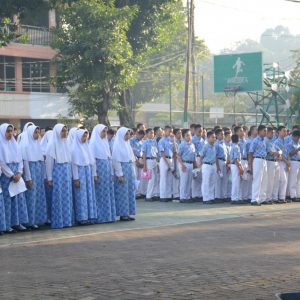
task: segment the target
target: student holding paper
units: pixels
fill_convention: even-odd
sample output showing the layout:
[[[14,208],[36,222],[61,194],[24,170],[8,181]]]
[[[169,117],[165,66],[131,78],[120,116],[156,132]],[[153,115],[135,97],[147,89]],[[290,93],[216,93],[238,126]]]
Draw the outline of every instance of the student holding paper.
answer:
[[[24,193],[21,193],[11,198],[9,191],[9,187],[11,182],[18,183],[22,178],[23,168],[23,164],[21,152],[19,147],[14,137],[13,138],[14,127],[10,124],[5,123],[0,126],[0,166],[2,170],[2,174],[0,178],[0,182],[2,187],[5,206],[6,232],[13,232],[14,230],[18,230],[22,231],[27,229],[22,224],[28,224],[28,218],[26,202]]]

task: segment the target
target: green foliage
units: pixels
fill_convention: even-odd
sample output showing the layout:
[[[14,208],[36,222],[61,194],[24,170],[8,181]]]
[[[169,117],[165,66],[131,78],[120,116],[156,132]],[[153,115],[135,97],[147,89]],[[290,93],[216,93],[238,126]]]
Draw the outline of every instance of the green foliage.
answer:
[[[183,6],[181,1],[170,1],[169,3],[165,3],[159,28],[159,36],[161,41],[148,56],[147,61],[147,65],[139,72],[139,79],[137,83],[132,89],[135,103],[142,103],[152,101],[159,98],[159,102],[169,103],[169,97],[162,97],[162,95],[169,93],[169,79],[171,79],[171,86],[172,90],[182,90],[184,86],[186,55],[187,36],[186,17],[186,10]],[[209,52],[206,46],[202,40],[196,38],[194,43],[196,63],[198,63],[203,59],[208,56]],[[176,98],[172,100],[177,101]]]
[[[0,47],[6,46],[8,43],[17,37],[16,28],[16,26],[15,25],[11,25],[11,21],[10,18],[4,17],[0,19]]]
[[[74,112],[80,112],[87,116],[106,114],[109,108],[115,108],[116,101],[114,101],[120,92],[129,85],[133,84],[136,74],[136,69],[132,63],[133,53],[130,45],[127,39],[126,33],[133,18],[136,12],[136,7],[130,7],[116,8],[113,1],[84,0],[80,1],[75,1],[59,7],[58,12],[60,19],[60,24],[54,31],[54,38],[52,46],[60,51],[56,59],[59,67],[55,83],[59,86],[67,86],[69,90],[70,101],[72,105]]]
[[[59,26],[54,31],[53,47],[59,50],[56,60],[58,68],[57,75],[54,79],[55,84],[60,87],[67,87],[70,101],[74,113],[80,113],[87,117],[98,115],[98,120],[107,123],[108,109],[114,109],[122,113],[128,114],[128,100],[131,94],[128,89],[133,87],[140,78],[140,71],[144,68],[159,63],[158,70],[166,70],[170,67],[178,72],[179,69],[183,70],[186,39],[186,33],[185,14],[181,0],[155,0],[151,1],[131,0],[72,0],[62,0],[59,5],[58,0],[50,3],[56,7],[59,18]],[[166,65],[162,56],[173,56],[177,56]],[[197,40],[197,47],[203,50],[203,43]],[[162,83],[158,76],[154,77],[158,86]],[[157,87],[158,94],[166,87]],[[131,120],[125,118],[126,122]]]
[[[292,76],[293,82],[293,86],[291,90],[292,95],[291,98],[291,103],[294,110],[296,114],[296,123],[299,124],[300,122],[300,49],[299,49],[295,51],[293,56],[295,60],[296,64],[296,66],[292,72],[291,74]]]
[[[38,0],[0,0],[0,47],[7,46],[9,43],[17,38],[21,38],[24,43],[26,37],[22,37],[17,33],[18,25],[13,23],[13,16],[16,15],[21,24],[23,20],[28,20],[33,18],[39,14],[41,9],[48,9],[48,3],[44,1]]]

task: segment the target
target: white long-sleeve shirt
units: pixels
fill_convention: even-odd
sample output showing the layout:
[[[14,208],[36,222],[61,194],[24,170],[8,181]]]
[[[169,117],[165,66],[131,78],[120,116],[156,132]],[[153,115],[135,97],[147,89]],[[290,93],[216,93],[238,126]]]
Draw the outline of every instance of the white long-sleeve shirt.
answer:
[[[46,166],[46,178],[48,181],[52,181],[52,177],[54,164],[54,159],[50,156],[46,156],[45,164]]]
[[[121,162],[114,160],[112,160],[112,167],[113,165],[114,172],[117,177],[121,177],[124,176],[122,168]],[[135,179],[136,177],[136,173],[134,165],[134,163],[131,163],[132,170],[134,177]]]
[[[78,168],[79,166],[73,163],[72,164],[72,174],[73,180],[77,180],[79,179]],[[92,170],[92,174],[93,176],[97,176],[96,167],[96,166],[94,163],[92,166],[91,164]]]
[[[5,162],[0,162],[0,168],[1,168],[4,175],[10,178],[11,177],[15,175],[15,174],[9,167]],[[18,170],[17,172],[21,174],[23,174],[23,161],[22,161],[18,163]]]

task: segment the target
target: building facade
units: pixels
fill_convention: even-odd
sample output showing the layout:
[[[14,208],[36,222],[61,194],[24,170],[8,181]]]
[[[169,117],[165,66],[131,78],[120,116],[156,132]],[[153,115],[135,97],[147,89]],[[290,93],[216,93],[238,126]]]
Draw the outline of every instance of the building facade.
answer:
[[[55,10],[45,11],[40,17],[39,20],[35,20],[29,24],[20,24],[18,30],[23,38],[19,41],[12,42],[7,46],[0,48],[0,123],[7,122],[11,123],[18,128],[22,128],[25,122],[32,121],[42,127],[53,126],[59,118],[68,116],[69,107],[66,95],[57,91],[55,87],[51,86],[50,79],[55,73],[55,66],[52,61],[56,54],[56,51],[50,47],[51,39],[52,35],[50,29],[56,25]]]

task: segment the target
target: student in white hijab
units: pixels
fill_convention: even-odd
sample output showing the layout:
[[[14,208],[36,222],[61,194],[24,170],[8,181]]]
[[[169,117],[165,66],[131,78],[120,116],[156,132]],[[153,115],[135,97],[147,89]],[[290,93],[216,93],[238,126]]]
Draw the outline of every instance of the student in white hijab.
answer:
[[[28,223],[28,218],[26,202],[24,193],[21,193],[16,196],[11,198],[9,192],[8,188],[11,181],[17,182],[21,179],[23,171],[23,165],[21,153],[21,150],[13,136],[14,127],[10,124],[5,123],[0,126],[0,166],[2,170],[1,183],[5,205],[6,231],[11,232],[18,230],[22,231],[27,229],[22,225]]]
[[[95,182],[95,186],[97,205],[97,222],[100,223],[114,222],[116,219],[116,209],[114,193],[114,183],[112,179],[113,173],[112,165],[111,160],[111,154],[110,147],[108,142],[107,135],[108,128],[102,124],[98,124],[93,129],[89,145],[92,154],[96,164],[96,171],[97,179]]]
[[[76,136],[76,132],[78,129],[79,128],[74,127],[70,129],[68,134],[68,138],[67,138],[70,149],[71,149],[73,141],[75,140]]]
[[[46,156],[47,147],[49,142],[52,137],[53,133],[53,130],[47,130],[45,134],[41,140],[41,146],[43,155]]]
[[[51,227],[54,228],[72,227],[73,206],[72,193],[72,181],[71,158],[71,154],[67,140],[68,130],[66,126],[62,124],[56,124],[53,129],[53,135],[50,141],[49,141],[46,153],[46,169],[48,185],[49,187],[53,187],[51,209]]]
[[[24,140],[22,139],[20,144],[22,149],[22,156],[24,164],[24,178],[28,189],[25,194],[26,196],[28,215],[29,220],[28,225],[33,229],[37,229],[39,225],[44,225],[47,221],[47,209],[45,191],[44,185],[45,171],[44,157],[39,137],[40,132],[40,128],[34,125],[33,125],[28,128],[26,132],[27,136]]]
[[[26,131],[30,126],[34,125],[34,123],[32,122],[27,122],[24,126],[22,132],[18,135],[17,139],[17,143],[20,143],[22,139],[23,138],[27,138]]]
[[[135,159],[129,140],[131,136],[130,135],[130,129],[123,127],[121,127],[117,132],[115,140],[113,147],[112,157],[115,174],[116,178],[115,183],[115,190],[116,212],[119,217],[120,215],[120,221],[127,221],[136,220],[130,215],[135,215],[136,211],[135,186],[135,176],[133,167],[133,163]]]
[[[73,183],[74,187],[74,199],[75,219],[78,224],[82,225],[87,224],[93,222],[97,219],[97,209],[95,193],[94,181],[94,177],[96,177],[96,172],[94,164],[94,159],[90,151],[87,141],[89,134],[87,130],[81,129],[75,130],[75,132],[71,150],[72,162]]]
[[[51,216],[51,211],[52,193],[52,187],[49,187],[47,183],[46,185],[46,167],[45,170],[45,185],[44,183],[46,197],[47,209],[47,223],[50,224]],[[53,130],[49,128],[48,128],[45,134],[41,140],[41,147],[44,158],[44,161],[46,158],[46,153],[49,141],[51,140],[53,134]]]

